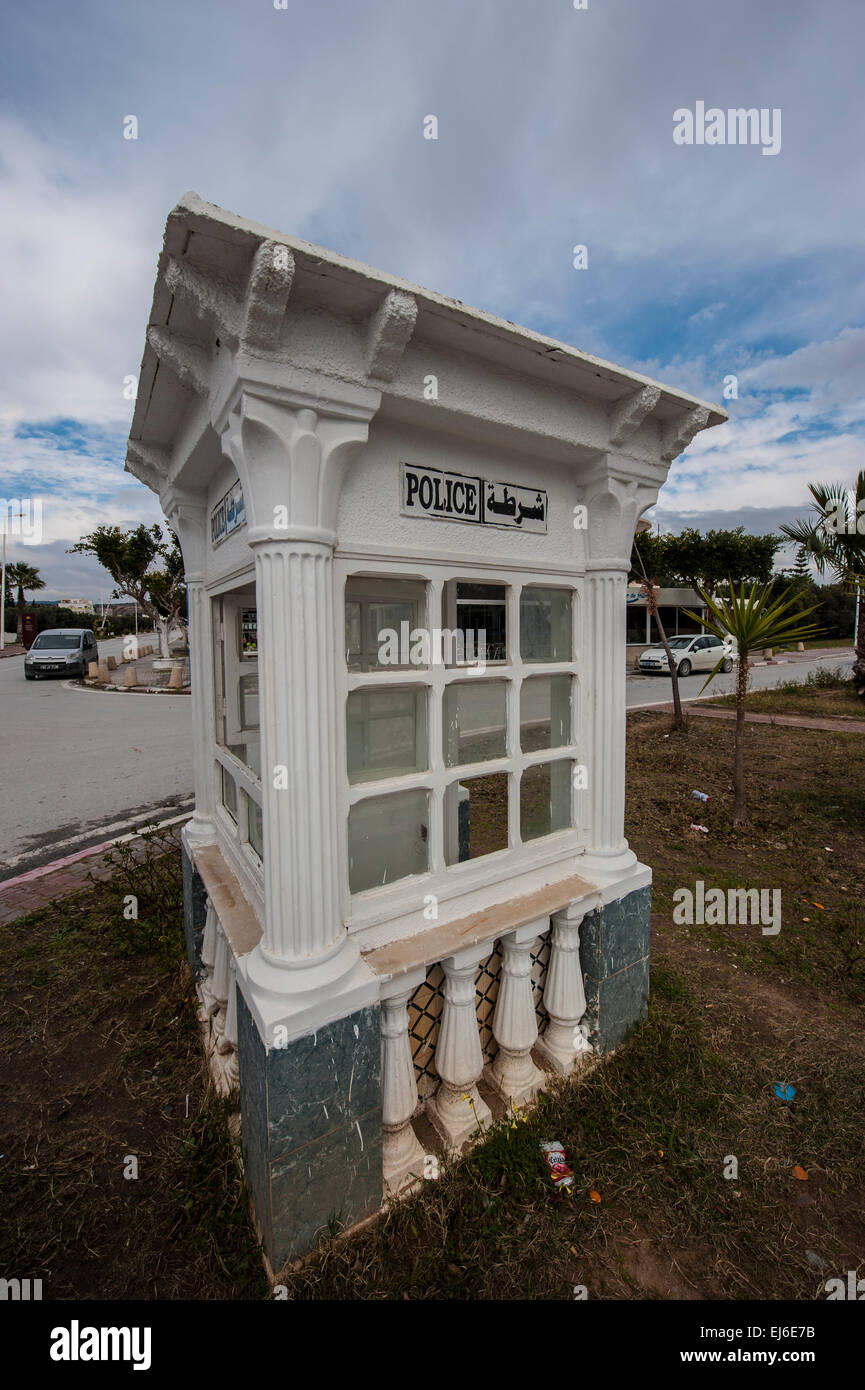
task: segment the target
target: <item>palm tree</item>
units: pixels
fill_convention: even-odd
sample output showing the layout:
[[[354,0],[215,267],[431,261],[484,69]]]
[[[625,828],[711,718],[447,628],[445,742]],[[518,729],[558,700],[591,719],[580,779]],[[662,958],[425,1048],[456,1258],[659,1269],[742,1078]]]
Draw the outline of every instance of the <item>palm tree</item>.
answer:
[[[6,573],[7,577],[7,583],[11,588],[17,586],[18,591],[17,600],[17,630],[16,639],[19,644],[23,641],[23,621],[26,604],[25,595],[25,590],[36,591],[46,588],[45,583],[40,577],[37,569],[23,562],[7,565]]]
[[[708,616],[702,619],[705,630],[722,639],[733,638],[737,646],[736,667],[736,718],[734,751],[732,824],[737,827],[747,819],[744,771],[745,705],[749,681],[749,655],[754,651],[788,642],[803,641],[816,635],[820,630],[815,624],[801,621],[819,605],[792,614],[787,611],[797,600],[798,595],[791,586],[775,597],[772,582],[760,588],[754,583],[747,592],[743,582],[736,591],[731,581],[727,583],[729,597],[712,596],[698,588],[698,592],[708,611]],[[723,665],[723,655],[703,685],[704,690]],[[698,614],[688,613],[690,617],[700,620]]]
[[[862,609],[862,584],[865,577],[865,471],[859,471],[852,493],[839,484],[808,484],[813,501],[811,517],[780,526],[780,531],[815,561],[816,568],[821,575],[828,569],[840,583],[854,585],[856,596],[856,621],[855,658],[852,675],[860,693],[865,692],[865,626]]]

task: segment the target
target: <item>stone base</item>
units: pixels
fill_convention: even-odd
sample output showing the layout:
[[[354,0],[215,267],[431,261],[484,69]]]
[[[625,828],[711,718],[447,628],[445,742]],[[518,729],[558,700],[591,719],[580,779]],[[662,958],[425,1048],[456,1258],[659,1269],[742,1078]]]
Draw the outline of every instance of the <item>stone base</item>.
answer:
[[[608,1052],[623,1040],[629,1030],[647,1016],[649,992],[649,955],[651,916],[651,886],[645,886],[595,909],[584,918],[580,930],[580,955],[587,1006],[584,1022],[588,1024],[588,1040],[599,1053]]]
[[[201,952],[206,914],[206,893],[203,881],[195,866],[184,840],[181,837],[181,852],[183,895],[184,929],[188,962],[196,980],[201,976]]]
[[[241,992],[237,998],[242,1144],[246,1177],[267,1258],[274,1269],[310,1250],[322,1235],[354,1224],[380,1209],[383,1200],[379,1006],[365,1008],[282,1047],[266,1049]]]

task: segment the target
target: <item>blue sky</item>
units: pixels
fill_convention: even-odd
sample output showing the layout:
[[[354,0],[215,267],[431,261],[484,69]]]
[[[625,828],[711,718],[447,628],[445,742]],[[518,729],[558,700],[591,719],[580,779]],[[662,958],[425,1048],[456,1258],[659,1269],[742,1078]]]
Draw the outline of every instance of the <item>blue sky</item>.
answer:
[[[107,593],[111,585],[93,561],[64,551],[94,524],[157,519],[158,503],[121,469],[131,408],[123,383],[138,370],[165,216],[186,189],[235,212],[326,246],[717,401],[729,373],[740,381],[729,424],[700,436],[673,468],[655,513],[663,525],[738,525],[760,532],[806,511],[809,479],[851,483],[862,463],[865,363],[865,193],[860,65],[865,28],[862,0],[594,0],[577,12],[570,0],[366,0],[289,0],[284,11],[268,0],[149,0],[145,6],[30,0],[7,13],[0,65],[0,272],[5,332],[0,349],[0,497],[43,496],[44,540],[38,548],[10,542],[10,556],[38,565],[52,595]],[[673,111],[696,104],[781,109],[782,151],[768,158],[755,146],[676,146]],[[139,139],[123,140],[124,116],[138,116]],[[588,246],[588,269],[572,268],[572,247]],[[439,118],[438,141],[421,137],[427,114]]]

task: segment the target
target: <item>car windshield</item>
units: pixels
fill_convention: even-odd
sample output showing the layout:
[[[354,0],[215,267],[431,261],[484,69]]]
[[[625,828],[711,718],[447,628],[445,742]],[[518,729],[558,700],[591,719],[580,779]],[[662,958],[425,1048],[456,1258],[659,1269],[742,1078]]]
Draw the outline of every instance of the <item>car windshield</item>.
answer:
[[[76,634],[53,632],[47,632],[39,635],[32,644],[33,649],[69,650],[78,648],[80,644],[80,637]]]
[[[669,639],[669,645],[671,649],[678,650],[689,647],[694,639],[692,635],[689,637],[678,637]]]

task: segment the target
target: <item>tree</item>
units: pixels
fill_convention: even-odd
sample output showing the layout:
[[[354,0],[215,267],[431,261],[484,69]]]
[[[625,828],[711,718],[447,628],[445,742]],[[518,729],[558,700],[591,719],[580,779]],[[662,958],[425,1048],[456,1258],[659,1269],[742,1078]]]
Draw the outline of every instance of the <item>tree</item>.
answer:
[[[17,628],[16,639],[18,643],[23,642],[23,622],[26,604],[25,591],[36,591],[44,589],[46,586],[37,569],[23,562],[6,565],[6,576],[7,584],[10,588],[17,587]]]
[[[674,708],[673,727],[678,731],[683,731],[685,726],[678,681],[678,668],[673,658],[668,639],[660,615],[656,591],[656,581],[648,576],[641,551],[635,542],[647,536],[647,532],[638,532],[636,537],[632,554],[632,563],[635,558],[641,572],[638,576],[642,592],[647,604],[648,611],[655,623],[666,655],[671,682]]]
[[[801,621],[813,609],[790,613],[798,595],[788,589],[776,597],[771,584],[764,585],[760,592],[754,583],[746,595],[744,583],[736,590],[730,580],[728,598],[722,598],[697,590],[709,613],[703,620],[706,629],[723,640],[732,637],[737,645],[736,666],[736,717],[734,751],[732,824],[737,827],[747,819],[744,775],[745,713],[749,679],[749,656],[753,651],[813,637],[821,630],[815,625]],[[709,684],[722,665],[722,658],[708,677],[703,689]]]
[[[865,693],[865,625],[862,608],[862,585],[865,575],[865,471],[859,471],[852,494],[840,484],[808,484],[812,500],[812,516],[779,527],[783,535],[799,544],[800,548],[813,559],[819,573],[832,572],[840,583],[854,586],[856,597],[856,632],[855,657],[852,674],[860,694]]]
[[[175,534],[169,530],[167,539],[158,523],[148,527],[143,524],[125,531],[119,527],[101,525],[80,540],[68,553],[91,553],[116,582],[113,598],[129,597],[136,600],[143,613],[159,630],[161,657],[169,657],[169,635],[172,628],[179,625],[185,628],[185,586],[182,554]]]
[[[657,576],[657,582],[665,587],[685,586],[715,592],[723,582],[754,582],[766,584],[772,576],[775,554],[782,544],[781,538],[773,535],[754,536],[745,534],[744,526],[731,530],[710,530],[704,536],[696,528],[686,528],[678,535],[657,536],[647,532],[637,536],[636,546],[649,572]]]

